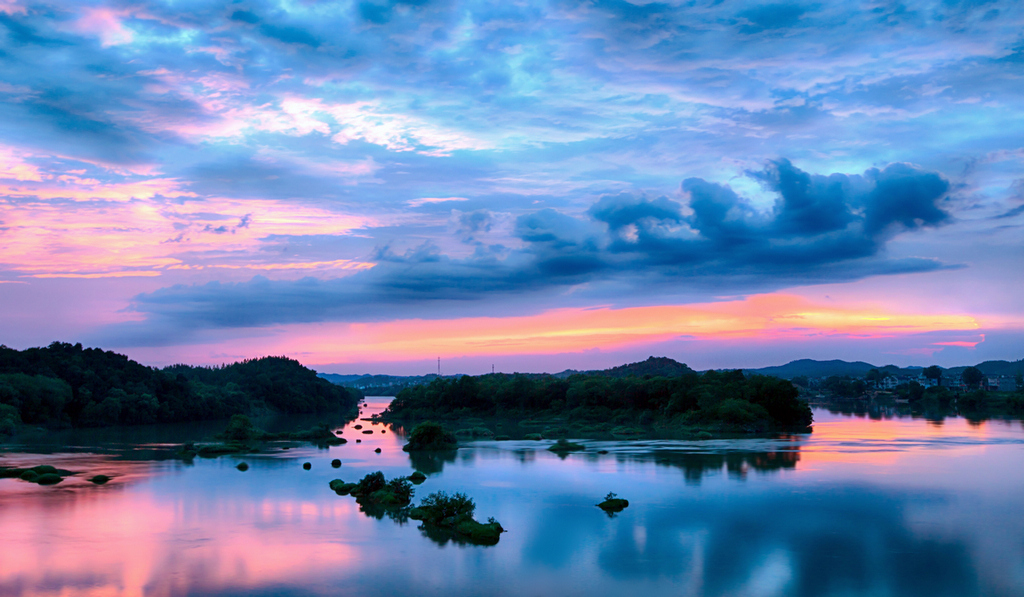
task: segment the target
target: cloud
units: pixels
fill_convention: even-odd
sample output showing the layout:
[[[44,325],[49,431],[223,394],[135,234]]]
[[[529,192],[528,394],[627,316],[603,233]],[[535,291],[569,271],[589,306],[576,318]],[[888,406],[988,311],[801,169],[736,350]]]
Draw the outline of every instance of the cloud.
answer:
[[[758,33],[768,30],[784,29],[792,27],[798,23],[801,17],[807,10],[796,4],[781,3],[763,5],[743,11],[739,15],[742,24],[739,30],[744,33]]]
[[[697,298],[932,269],[957,260],[982,261],[981,245],[963,234],[1006,229],[1005,235],[985,237],[1000,254],[1019,250],[1010,227],[1021,217],[1009,190],[1020,169],[1019,73],[1024,4],[943,1],[934,4],[777,1],[768,4],[719,2],[533,1],[506,3],[425,1],[307,2],[189,0],[186,4],[151,1],[0,0],[0,149],[0,263],[10,276],[69,273],[87,275],[128,270],[163,272],[159,278],[124,280],[109,302],[121,304],[158,284],[185,283],[170,293],[187,300],[196,285],[220,279],[222,287],[190,305],[203,321],[222,321],[215,311],[253,298],[242,280],[259,270],[272,280],[252,322],[305,317],[287,305],[289,275],[313,275],[324,309],[309,308],[310,317],[361,320],[397,307],[431,318],[446,305],[527,308],[526,295],[549,304],[630,304],[665,295]],[[140,297],[137,316],[156,321],[167,308]],[[1011,271],[998,282],[1012,291],[1021,280]],[[377,264],[356,276],[343,263]],[[188,324],[186,308],[164,319]],[[913,234],[942,225],[940,234]],[[251,227],[236,227],[251,212]]]
[[[939,206],[949,186],[942,176],[901,163],[856,174],[811,175],[780,159],[754,175],[779,196],[770,212],[762,213],[728,187],[692,177],[682,183],[686,204],[667,199],[621,194],[600,198],[585,215],[572,216],[547,208],[517,217],[514,234],[523,244],[516,250],[480,251],[466,258],[451,258],[430,242],[400,253],[385,245],[366,261],[377,265],[342,279],[279,281],[258,277],[249,282],[230,284],[180,285],[136,296],[132,308],[152,319],[184,328],[249,327],[316,321],[368,321],[392,317],[398,308],[406,316],[432,317],[436,307],[443,311],[453,304],[508,299],[526,294],[561,292],[574,287],[598,285],[669,297],[690,291],[708,296],[724,292],[739,294],[780,288],[790,285],[852,280],[869,276],[927,271],[945,266],[929,259],[888,259],[882,254],[887,241],[901,233],[944,223],[950,216]],[[458,234],[469,239],[489,228],[492,214],[481,210],[458,214]]]

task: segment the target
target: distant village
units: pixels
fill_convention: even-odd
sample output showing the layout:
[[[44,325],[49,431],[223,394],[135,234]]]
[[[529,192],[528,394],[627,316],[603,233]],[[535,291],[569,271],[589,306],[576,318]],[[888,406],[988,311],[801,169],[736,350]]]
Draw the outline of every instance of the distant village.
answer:
[[[805,377],[793,377],[793,383],[810,391],[817,391],[819,397],[824,397],[829,394],[847,397],[864,396],[885,392],[900,393],[914,389],[944,388],[954,394],[981,391],[1009,393],[1024,391],[1024,382],[1020,373],[1013,375],[986,375],[976,368],[970,367],[960,371],[944,371],[935,366],[911,372],[903,371],[896,373],[886,372],[872,369],[862,378],[847,376]]]

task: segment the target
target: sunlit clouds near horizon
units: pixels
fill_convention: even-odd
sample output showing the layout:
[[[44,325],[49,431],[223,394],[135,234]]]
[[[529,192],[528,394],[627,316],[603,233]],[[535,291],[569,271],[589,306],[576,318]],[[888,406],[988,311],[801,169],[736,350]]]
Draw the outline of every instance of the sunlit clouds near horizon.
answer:
[[[657,353],[701,368],[766,366],[801,357],[944,366],[1024,357],[1024,271],[1024,106],[1024,7],[1014,2],[589,2],[517,3],[406,1],[81,2],[0,0],[0,344],[21,348],[65,340],[116,350],[149,364],[216,363],[266,354],[287,354],[326,372],[427,373],[439,355],[460,372],[554,370],[607,366]]]

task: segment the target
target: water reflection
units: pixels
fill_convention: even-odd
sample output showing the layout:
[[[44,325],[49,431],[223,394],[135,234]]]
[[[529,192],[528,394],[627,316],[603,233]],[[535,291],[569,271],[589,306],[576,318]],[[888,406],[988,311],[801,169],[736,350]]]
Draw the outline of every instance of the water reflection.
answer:
[[[440,473],[442,472],[446,463],[454,463],[458,454],[456,450],[444,451],[412,452],[408,453],[410,465],[413,469],[424,473],[428,475]],[[472,454],[471,449],[463,452],[465,454]]]
[[[0,566],[0,596],[73,595],[309,595],[413,593],[427,595],[535,595],[852,596],[1007,596],[1024,594],[1024,467],[1024,433],[1019,425],[993,421],[974,426],[960,418],[946,418],[940,427],[914,418],[857,416],[817,409],[814,434],[740,440],[616,442],[587,442],[588,450],[559,460],[541,441],[478,442],[447,455],[411,455],[401,451],[399,428],[368,435],[329,450],[297,445],[288,451],[206,460],[187,466],[172,460],[131,460],[118,453],[2,454],[0,462],[8,467],[49,463],[85,473],[111,473],[113,481],[96,487],[77,475],[52,488],[0,479],[0,527],[5,534]],[[352,498],[336,496],[326,485],[333,477],[354,481],[377,469],[390,478],[418,469],[431,474],[416,497],[439,490],[466,492],[476,500],[479,512],[496,516],[508,530],[498,545],[486,549],[451,543],[384,514],[361,510]],[[630,507],[611,519],[594,505],[610,490],[630,500]],[[243,458],[251,467],[244,473],[233,468]],[[334,457],[344,462],[339,470],[329,466]]]

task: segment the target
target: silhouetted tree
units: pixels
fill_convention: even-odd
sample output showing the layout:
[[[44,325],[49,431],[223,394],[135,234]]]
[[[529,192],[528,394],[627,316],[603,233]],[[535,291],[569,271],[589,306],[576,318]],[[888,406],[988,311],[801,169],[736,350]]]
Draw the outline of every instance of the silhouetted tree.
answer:
[[[962,373],[961,377],[966,386],[974,388],[979,387],[984,377],[983,373],[976,367],[968,367]]]

